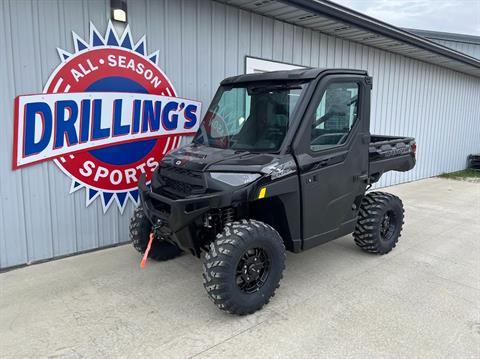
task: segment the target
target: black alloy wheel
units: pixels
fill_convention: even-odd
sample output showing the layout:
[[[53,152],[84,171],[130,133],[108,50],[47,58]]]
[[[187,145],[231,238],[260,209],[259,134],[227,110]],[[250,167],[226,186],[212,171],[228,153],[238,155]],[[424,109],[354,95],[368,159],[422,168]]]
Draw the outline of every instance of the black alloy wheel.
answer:
[[[244,220],[228,223],[223,230],[210,245],[209,251],[205,254],[203,266],[203,283],[208,295],[218,308],[233,314],[241,315],[250,314],[262,308],[273,297],[282,277],[285,266],[285,249],[283,240],[277,231],[268,224],[255,220]]]
[[[252,248],[247,250],[240,260],[237,266],[236,283],[240,290],[246,293],[252,293],[260,289],[268,278],[270,266],[268,255],[264,249],[260,248]]]
[[[384,214],[382,221],[380,229],[380,233],[384,241],[390,241],[396,230],[397,225],[396,220],[395,214],[393,211],[389,210]]]
[[[358,215],[357,222],[353,236],[356,244],[365,251],[378,254],[385,254],[391,251],[396,245],[401,234],[404,217],[403,203],[398,197],[388,193],[382,192],[370,192],[363,197]]]

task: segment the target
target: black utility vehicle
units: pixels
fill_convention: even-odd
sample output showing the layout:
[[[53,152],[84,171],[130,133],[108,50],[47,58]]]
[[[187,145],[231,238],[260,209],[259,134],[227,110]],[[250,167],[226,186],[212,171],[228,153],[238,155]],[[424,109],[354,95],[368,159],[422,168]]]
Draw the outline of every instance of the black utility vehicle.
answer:
[[[242,75],[225,79],[221,84],[192,143],[168,154],[161,162],[153,176],[150,190],[142,177],[140,181],[141,204],[131,220],[130,234],[134,247],[143,253],[147,250],[150,232],[154,233],[149,256],[154,259],[167,260],[185,251],[199,257],[204,252],[203,279],[207,294],[220,309],[240,315],[255,312],[270,300],[279,284],[284,269],[285,251],[300,252],[353,232],[355,243],[366,252],[385,254],[395,247],[401,232],[404,217],[402,201],[389,193],[365,191],[387,171],[408,171],[414,167],[416,145],[413,138],[369,135],[371,79],[365,71],[334,69],[307,69],[301,70]]]

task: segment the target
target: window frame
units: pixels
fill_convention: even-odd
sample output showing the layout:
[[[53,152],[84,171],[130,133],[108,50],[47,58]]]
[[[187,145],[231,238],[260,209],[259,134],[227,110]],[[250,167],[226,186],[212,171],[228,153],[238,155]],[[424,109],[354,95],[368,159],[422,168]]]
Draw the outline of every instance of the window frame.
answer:
[[[293,139],[291,149],[296,156],[306,155],[313,158],[326,157],[332,154],[340,152],[346,152],[358,132],[363,129],[365,120],[367,120],[366,127],[368,132],[368,112],[365,103],[368,90],[366,87],[364,74],[354,74],[346,72],[345,74],[331,73],[333,74],[327,74],[313,85],[311,96],[301,116],[302,120],[297,129]],[[306,121],[306,117],[313,116],[327,87],[333,82],[341,82],[339,83],[350,82],[357,83],[359,87],[359,102],[357,112],[357,120],[344,144],[335,146],[317,151],[313,151],[310,147],[311,139],[311,124],[314,119]]]
[[[357,84],[357,100],[356,117],[354,121],[353,126],[349,129],[348,134],[344,142],[340,144],[336,144],[322,149],[316,150],[312,149],[311,137],[313,128],[312,123],[315,117],[313,117],[308,130],[309,134],[308,138],[310,139],[309,142],[308,147],[311,153],[318,153],[326,151],[337,148],[342,148],[351,141],[352,134],[357,126],[357,124],[360,120],[361,112],[361,108],[362,84],[360,80],[337,79],[333,79],[327,83],[323,89],[321,96],[318,96],[318,87],[314,98],[315,104],[313,114],[315,114],[322,101],[326,94],[328,89],[334,84]]]

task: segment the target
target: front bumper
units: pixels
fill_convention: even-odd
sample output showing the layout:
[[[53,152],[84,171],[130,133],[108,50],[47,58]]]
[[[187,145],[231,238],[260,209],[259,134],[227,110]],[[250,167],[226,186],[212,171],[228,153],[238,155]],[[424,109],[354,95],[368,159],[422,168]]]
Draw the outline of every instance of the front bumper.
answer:
[[[190,250],[192,254],[199,255],[200,251],[199,244],[196,240],[197,237],[195,221],[202,218],[202,215],[212,208],[222,208],[222,202],[226,202],[226,197],[224,192],[220,192],[198,196],[194,196],[183,199],[173,199],[151,191],[146,184],[145,175],[141,175],[138,186],[142,206],[146,215],[154,226],[158,226],[161,234],[184,250]]]

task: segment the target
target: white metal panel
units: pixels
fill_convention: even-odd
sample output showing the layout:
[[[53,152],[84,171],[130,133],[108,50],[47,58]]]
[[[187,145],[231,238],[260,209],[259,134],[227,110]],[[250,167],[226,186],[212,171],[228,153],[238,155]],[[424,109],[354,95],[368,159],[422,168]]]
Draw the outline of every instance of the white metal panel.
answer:
[[[27,250],[27,241],[26,237],[23,199],[24,195],[22,188],[22,172],[11,172],[11,160],[13,141],[13,121],[7,120],[13,118],[13,98],[15,94],[15,76],[12,53],[13,49],[12,36],[11,38],[12,21],[11,17],[5,15],[10,13],[10,3],[3,1],[0,5],[0,45],[3,50],[0,53],[0,76],[3,80],[0,89],[0,100],[3,105],[0,108],[3,129],[0,144],[0,197],[1,201],[0,212],[2,216],[0,224],[0,267],[6,267],[28,261]]]
[[[388,173],[378,184],[382,186],[414,180],[464,168],[467,154],[480,151],[480,79],[414,59],[269,18],[217,2],[206,0],[167,1],[163,0],[133,0],[128,2],[128,19],[136,41],[146,32],[149,50],[160,50],[160,66],[172,81],[178,95],[201,100],[205,111],[219,83],[226,76],[244,73],[246,55],[305,66],[365,68],[374,77],[371,122],[372,133],[415,136],[418,143],[418,161],[415,170],[405,173]],[[99,30],[105,30],[108,13],[108,1],[11,1],[0,2],[0,65],[0,75],[4,83],[0,88],[0,118],[4,119],[0,148],[0,268],[126,241],[128,222],[133,207],[130,203],[122,216],[113,205],[105,215],[98,201],[86,208],[84,189],[69,195],[70,181],[52,162],[14,171],[10,170],[13,133],[13,98],[19,94],[40,92],[49,74],[58,64],[57,47],[72,49],[71,30],[86,38],[90,19]]]
[[[267,60],[249,57],[246,57],[246,68],[245,73],[249,74],[254,73],[258,73],[274,71],[287,71],[289,70],[305,68],[304,66],[293,65],[282,62],[278,62],[273,60]]]

